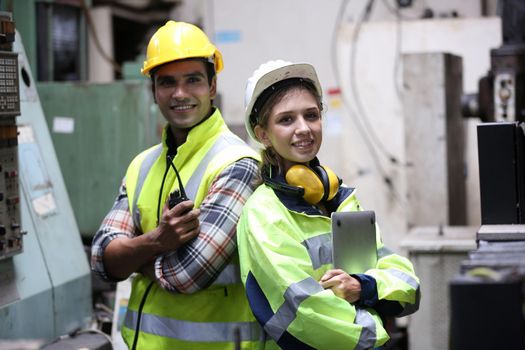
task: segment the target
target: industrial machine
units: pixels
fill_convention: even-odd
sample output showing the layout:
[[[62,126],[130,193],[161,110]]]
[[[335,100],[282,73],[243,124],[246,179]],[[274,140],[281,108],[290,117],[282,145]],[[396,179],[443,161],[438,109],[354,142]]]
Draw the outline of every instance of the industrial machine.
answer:
[[[501,1],[503,43],[501,47],[491,50],[491,68],[487,76],[480,80],[478,93],[474,100],[477,107],[477,114],[485,123],[478,125],[478,150],[480,177],[481,217],[482,225],[477,233],[478,248],[469,253],[468,259],[462,262],[459,275],[450,282],[451,319],[450,326],[450,349],[525,349],[525,133],[525,2],[517,0]]]
[[[17,132],[16,118],[20,113],[20,103],[18,83],[18,69],[17,54],[11,51],[15,35],[14,23],[8,13],[2,13],[0,17],[0,93],[0,138],[1,170],[4,175],[0,180],[0,261],[23,252],[23,238],[20,223],[20,202],[17,145]]]
[[[0,186],[0,342],[20,340],[38,340],[42,345],[51,342],[58,337],[80,329],[84,329],[90,324],[92,312],[90,269],[45,119],[21,39],[16,31],[10,13],[2,12],[0,17],[0,168],[2,172]]]

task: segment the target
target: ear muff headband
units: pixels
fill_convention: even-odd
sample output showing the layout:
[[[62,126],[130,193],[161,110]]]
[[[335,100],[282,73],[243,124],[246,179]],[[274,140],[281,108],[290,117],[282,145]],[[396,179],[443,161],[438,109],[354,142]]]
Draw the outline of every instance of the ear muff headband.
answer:
[[[320,178],[323,184],[324,188],[324,196],[322,200],[330,200],[336,195],[339,188],[340,183],[339,179],[335,173],[328,167],[324,166],[316,166],[312,168]]]
[[[304,188],[300,187],[292,186],[288,184],[276,181],[275,181],[266,175],[263,174],[263,180],[265,184],[278,191],[279,191],[297,196],[303,197],[305,193]]]
[[[321,183],[323,187],[323,198],[320,200],[326,200],[328,196],[329,192],[329,180],[328,175],[325,169],[321,166],[315,166],[311,168],[319,178]]]

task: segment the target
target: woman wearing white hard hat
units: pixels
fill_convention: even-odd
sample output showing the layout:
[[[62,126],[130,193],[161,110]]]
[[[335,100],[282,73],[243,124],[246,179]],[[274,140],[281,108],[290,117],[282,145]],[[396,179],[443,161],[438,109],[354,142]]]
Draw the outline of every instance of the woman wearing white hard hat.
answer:
[[[322,89],[314,68],[308,64],[299,64],[278,60],[262,64],[248,80],[245,98],[245,123],[249,135],[263,146],[260,185],[246,203],[237,228],[237,232],[242,278],[253,313],[266,332],[265,348],[302,349],[370,349],[382,346],[389,338],[383,324],[383,318],[406,315],[417,310],[419,303],[419,281],[409,260],[386,249],[377,230],[377,265],[363,273],[350,275],[341,269],[335,269],[332,262],[331,217],[332,212],[362,210],[355,194],[355,189],[348,187],[328,168],[321,165],[317,157],[322,141]]]

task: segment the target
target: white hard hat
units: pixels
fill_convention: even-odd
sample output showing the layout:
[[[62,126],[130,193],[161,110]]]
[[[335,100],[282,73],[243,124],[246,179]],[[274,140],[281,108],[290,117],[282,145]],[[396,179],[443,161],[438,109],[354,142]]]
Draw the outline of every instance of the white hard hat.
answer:
[[[321,98],[322,96],[322,90],[315,70],[312,65],[305,63],[294,63],[282,60],[273,60],[262,64],[256,69],[248,80],[246,86],[244,103],[245,107],[245,126],[252,139],[259,142],[251,126],[250,119],[254,111],[254,107],[258,99],[264,91],[271,87],[278,82],[293,78],[302,78],[311,82],[314,86]]]

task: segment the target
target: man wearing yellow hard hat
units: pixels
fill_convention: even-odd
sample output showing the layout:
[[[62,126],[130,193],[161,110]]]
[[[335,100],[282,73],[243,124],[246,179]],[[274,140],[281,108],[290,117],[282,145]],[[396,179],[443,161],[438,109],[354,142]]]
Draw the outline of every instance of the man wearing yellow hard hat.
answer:
[[[257,348],[261,331],[250,310],[240,278],[235,236],[237,222],[243,205],[253,190],[252,181],[256,175],[258,164],[258,154],[228,129],[218,108],[213,105],[217,89],[216,73],[223,69],[222,55],[199,28],[188,23],[169,21],[151,37],[142,71],[144,75],[151,77],[153,96],[167,123],[163,131],[162,142],[138,154],[130,164],[113,207],[103,221],[93,240],[91,262],[94,272],[106,280],[121,281],[133,274],[132,288],[127,311],[121,330],[123,338],[130,349],[232,349],[236,346],[245,349]]]

